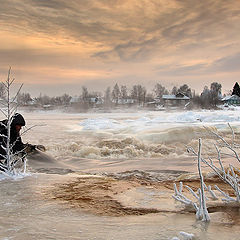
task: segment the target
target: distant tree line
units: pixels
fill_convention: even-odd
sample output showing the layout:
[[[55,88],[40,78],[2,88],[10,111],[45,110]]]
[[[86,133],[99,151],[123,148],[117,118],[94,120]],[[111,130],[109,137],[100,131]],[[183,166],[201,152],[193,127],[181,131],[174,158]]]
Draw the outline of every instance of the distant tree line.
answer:
[[[203,108],[215,108],[220,102],[222,96],[222,92],[221,91],[222,87],[220,83],[214,82],[210,84],[210,88],[209,90],[208,86],[205,86],[201,94],[197,96],[194,97],[193,100],[195,104],[202,107]]]
[[[91,108],[91,107],[96,105],[101,99],[101,106],[108,108],[126,104],[126,105],[131,104],[133,105],[144,106],[148,103],[158,100],[158,103],[162,103],[161,102],[163,95],[175,95],[181,93],[189,97],[194,105],[195,106],[203,108],[215,108],[220,101],[222,94],[221,92],[222,88],[221,84],[217,82],[212,82],[210,86],[211,87],[205,86],[200,94],[196,94],[187,84],[184,84],[179,87],[175,86],[170,90],[169,90],[164,86],[160,83],[156,83],[153,89],[149,91],[141,84],[134,85],[129,88],[125,85],[119,85],[117,82],[112,89],[108,86],[103,93],[95,91],[89,92],[86,86],[82,86],[80,93],[77,97],[73,97],[65,93],[65,94],[56,97],[52,97],[45,95],[40,94],[38,97],[32,98],[29,93],[20,93],[17,100],[20,105],[24,106],[29,104],[43,106],[43,105],[62,106],[69,106],[73,102],[72,99],[75,98],[75,103],[77,102],[79,106],[85,109]],[[240,89],[238,83],[236,83],[233,89],[232,94],[236,94],[240,96]],[[3,82],[0,85],[0,98],[4,99],[6,96],[4,89]]]

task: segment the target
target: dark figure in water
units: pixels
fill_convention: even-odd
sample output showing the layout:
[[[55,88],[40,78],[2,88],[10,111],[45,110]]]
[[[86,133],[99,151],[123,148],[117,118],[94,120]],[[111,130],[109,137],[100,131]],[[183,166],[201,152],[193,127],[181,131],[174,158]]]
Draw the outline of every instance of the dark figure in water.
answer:
[[[30,152],[36,149],[37,145],[25,144],[23,143],[20,135],[20,131],[23,126],[25,126],[25,121],[22,115],[18,113],[14,114],[14,115],[10,121],[11,121],[10,130],[10,145],[11,153],[20,157],[23,162],[25,155],[26,157],[27,152]],[[0,121],[0,163],[6,166],[7,162],[6,157],[7,154],[5,148],[6,150],[8,133],[7,127],[8,121],[6,118],[6,120]],[[4,171],[6,170],[4,166],[0,166],[0,171]]]

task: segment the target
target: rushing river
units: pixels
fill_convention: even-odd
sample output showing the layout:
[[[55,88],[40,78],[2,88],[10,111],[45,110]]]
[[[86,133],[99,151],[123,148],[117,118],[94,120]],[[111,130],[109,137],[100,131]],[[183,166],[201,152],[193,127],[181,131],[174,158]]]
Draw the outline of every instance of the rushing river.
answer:
[[[240,232],[239,225],[216,222],[211,222],[207,225],[197,221],[193,214],[155,213],[139,216],[126,216],[120,217],[100,216],[53,201],[44,196],[44,192],[55,184],[68,181],[82,173],[116,173],[135,170],[148,171],[175,171],[196,172],[196,166],[193,159],[186,151],[186,145],[196,145],[199,136],[211,142],[212,138],[206,134],[203,125],[213,127],[230,134],[224,134],[229,140],[232,136],[226,126],[227,122],[231,123],[237,135],[238,131],[239,114],[235,111],[221,111],[213,112],[208,111],[204,112],[182,112],[178,113],[154,112],[117,113],[68,114],[53,112],[23,113],[29,127],[36,125],[32,130],[26,133],[23,137],[24,142],[35,144],[44,144],[48,150],[44,154],[40,153],[29,157],[29,176],[21,177],[14,180],[4,179],[0,181],[0,200],[1,204],[0,215],[0,240],[14,239],[18,240],[39,239],[97,239],[101,240],[114,239],[171,239],[176,236],[182,231],[194,234],[197,239],[239,239]],[[213,148],[206,144],[203,148],[208,151]]]

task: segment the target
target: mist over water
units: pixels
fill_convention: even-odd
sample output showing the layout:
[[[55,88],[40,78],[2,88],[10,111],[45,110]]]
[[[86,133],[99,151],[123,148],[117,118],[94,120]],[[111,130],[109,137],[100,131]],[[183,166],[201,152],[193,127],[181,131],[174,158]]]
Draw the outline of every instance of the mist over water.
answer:
[[[160,214],[152,214],[143,216],[111,217],[93,215],[80,210],[69,208],[57,202],[51,202],[43,197],[46,189],[51,189],[53,183],[70,181],[71,177],[76,177],[79,171],[89,173],[120,173],[119,177],[124,176],[120,172],[137,170],[154,174],[158,177],[167,170],[197,172],[193,157],[186,152],[186,145],[197,147],[198,138],[202,137],[205,143],[202,149],[213,155],[213,137],[206,132],[205,126],[218,131],[230,140],[232,136],[227,124],[229,121],[233,127],[237,138],[239,134],[239,116],[238,111],[202,111],[198,112],[190,111],[188,112],[157,112],[68,114],[56,112],[23,112],[28,127],[38,125],[23,136],[23,141],[35,144],[43,144],[47,149],[46,153],[38,153],[29,157],[29,164],[30,176],[13,180],[2,180],[0,186],[0,200],[3,206],[0,210],[0,239],[97,239],[101,240],[110,239],[170,239],[182,231],[193,233],[200,239],[238,239],[239,234],[238,225],[210,224],[207,229],[199,223],[197,223],[192,215]],[[149,200],[153,195],[149,190]],[[144,198],[144,205],[148,199]]]
[[[125,113],[98,113],[72,114],[52,113],[46,114],[46,112],[34,113],[25,113],[29,125],[42,125],[32,129],[32,131],[27,133],[23,138],[31,143],[38,144],[44,144],[47,148],[47,153],[60,162],[67,163],[83,170],[96,163],[103,164],[110,161],[122,161],[128,165],[129,160],[138,159],[147,159],[147,161],[166,158],[187,158],[189,155],[186,150],[186,146],[192,146],[197,148],[198,138],[203,138],[203,148],[205,152],[211,153],[215,140],[204,127],[205,126],[223,133],[227,139],[232,137],[231,132],[227,124],[229,122],[234,127],[236,135],[238,134],[239,118],[238,111],[206,111],[196,112],[191,111],[187,112],[147,112]]]

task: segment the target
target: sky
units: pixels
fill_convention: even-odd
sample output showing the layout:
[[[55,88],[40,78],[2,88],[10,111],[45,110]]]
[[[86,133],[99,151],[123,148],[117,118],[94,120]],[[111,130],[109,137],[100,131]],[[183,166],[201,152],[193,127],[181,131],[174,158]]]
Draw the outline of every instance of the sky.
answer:
[[[81,95],[82,86],[86,86],[90,91],[104,91],[108,86],[112,87],[116,84],[125,85],[129,88],[136,84],[141,84],[151,91],[156,83],[160,83],[169,89],[186,83],[199,94],[205,85],[209,86],[213,82],[221,82],[223,92],[227,92],[232,89],[235,82],[240,80],[240,0],[234,0],[75,0],[0,0],[0,80],[5,81],[10,65],[12,69],[12,76],[17,84],[24,83],[22,92],[28,92],[36,96],[43,94],[57,96],[67,93],[71,95]]]

